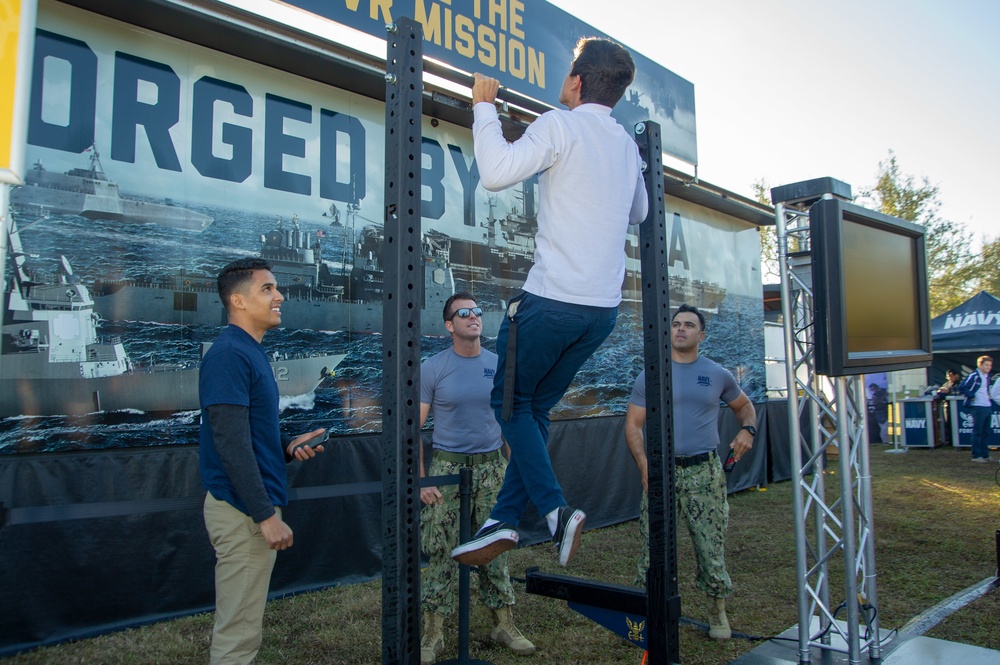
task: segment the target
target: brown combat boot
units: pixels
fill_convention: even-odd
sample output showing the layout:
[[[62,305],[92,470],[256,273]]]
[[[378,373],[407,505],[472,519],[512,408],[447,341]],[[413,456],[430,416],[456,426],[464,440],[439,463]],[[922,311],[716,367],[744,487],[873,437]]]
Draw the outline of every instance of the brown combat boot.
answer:
[[[505,647],[516,655],[530,655],[534,653],[536,648],[521,632],[513,623],[511,607],[507,606],[502,608],[491,611],[495,626],[491,633],[492,639]]]
[[[709,637],[718,640],[727,640],[731,638],[731,630],[727,618],[724,599],[711,596],[707,596],[709,609]]]
[[[421,638],[421,665],[432,665],[437,661],[437,657],[441,654],[444,648],[443,635],[443,627],[445,616],[434,612],[427,612],[425,611],[423,615],[423,626]]]

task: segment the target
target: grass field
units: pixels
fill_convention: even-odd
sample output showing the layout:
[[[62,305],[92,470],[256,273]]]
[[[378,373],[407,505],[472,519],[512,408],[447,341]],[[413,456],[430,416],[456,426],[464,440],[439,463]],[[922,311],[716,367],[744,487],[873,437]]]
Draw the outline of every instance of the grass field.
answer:
[[[969,452],[946,448],[886,455],[884,446],[871,447],[879,618],[883,635],[956,593],[997,574],[996,532],[1000,527],[1000,488],[997,484],[998,465],[971,464]],[[732,495],[727,560],[737,591],[728,604],[733,631],[752,636],[769,637],[797,624],[792,483],[785,482]],[[289,597],[268,604],[262,648],[257,664],[375,664],[381,662],[381,590],[378,581]],[[520,628],[539,648],[532,657],[514,657],[489,641],[489,612],[476,605],[474,588],[470,656],[499,665],[540,663],[639,664],[643,653],[616,636],[567,608],[561,601],[525,594],[521,584],[516,584],[515,618]],[[9,658],[10,665],[65,664],[181,665],[206,663],[213,615],[202,614],[20,654]],[[580,551],[567,572],[559,567],[550,543],[518,549],[510,555],[511,574],[520,578],[528,567],[623,584],[631,582],[639,541],[636,521],[585,533]],[[956,612],[928,632],[927,636],[1000,650],[1000,593],[994,592]],[[680,630],[680,655],[684,665],[715,665],[728,662],[760,644],[756,639],[711,640],[695,625],[685,621]],[[682,614],[698,623],[707,621],[704,600],[693,584],[693,556],[686,533],[679,536],[678,551]],[[446,658],[456,657],[455,623],[446,626]],[[831,590],[832,600],[844,599],[842,583]],[[826,474],[829,487],[840,486],[835,472]],[[835,558],[830,571],[843,564]],[[830,574],[834,582],[843,575]]]

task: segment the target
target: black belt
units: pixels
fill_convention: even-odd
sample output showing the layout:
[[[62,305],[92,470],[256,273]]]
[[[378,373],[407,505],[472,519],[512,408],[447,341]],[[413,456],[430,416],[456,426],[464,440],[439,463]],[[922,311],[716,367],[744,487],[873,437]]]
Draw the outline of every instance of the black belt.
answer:
[[[500,460],[501,455],[500,448],[491,452],[475,454],[462,454],[439,450],[434,450],[433,454],[438,458],[444,461],[460,464],[466,466],[471,466],[487,462]]]
[[[526,294],[522,293],[509,303],[506,314],[509,320],[504,382],[503,398],[501,406],[501,420],[508,423],[512,416],[512,412],[516,374],[517,334],[517,320],[514,318],[521,300]]]
[[[691,456],[679,456],[675,457],[675,466],[685,468],[708,462],[711,456],[711,451],[697,455]]]

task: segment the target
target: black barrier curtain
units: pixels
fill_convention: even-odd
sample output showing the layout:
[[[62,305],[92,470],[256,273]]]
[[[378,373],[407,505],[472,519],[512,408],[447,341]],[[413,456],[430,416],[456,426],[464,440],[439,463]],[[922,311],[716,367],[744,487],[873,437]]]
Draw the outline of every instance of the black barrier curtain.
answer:
[[[733,493],[754,487],[766,485],[769,454],[767,432],[767,412],[764,405],[755,405],[757,420],[757,433],[752,450],[740,460],[727,475],[727,492]],[[741,426],[732,410],[727,407],[722,407],[719,426],[720,436],[720,444],[717,452],[721,459],[725,460],[729,453],[729,445],[739,431]]]
[[[0,607],[0,656],[37,646],[214,608],[214,553],[204,528],[197,447],[164,449],[130,449],[90,453],[16,456],[0,461],[0,494],[7,520],[0,532]],[[272,578],[272,596],[373,579],[380,573],[381,547],[380,521],[381,485],[379,479],[380,436],[338,440],[312,463],[289,465],[290,490],[307,497],[312,489],[342,489],[356,494],[291,501],[284,516],[295,532],[295,546],[279,555]]]
[[[624,417],[608,417],[593,419],[556,422],[552,424],[549,448],[553,465],[567,501],[570,505],[579,506],[587,515],[586,529],[593,529],[611,525],[638,517],[641,488],[639,473],[624,441]],[[519,527],[520,542],[527,546],[550,540],[551,536],[543,519],[539,517],[533,506],[530,506]]]
[[[196,446],[11,456],[0,460],[0,496],[6,521],[0,531],[0,624],[0,655],[191,613],[212,610],[214,603],[214,555],[204,525]],[[294,462],[288,469],[292,498],[284,514],[295,533],[295,546],[278,556],[271,583],[271,597],[378,578],[381,568],[381,436],[333,438],[326,452],[305,466]],[[624,440],[623,416],[553,422],[549,450],[568,501],[588,512],[588,528],[598,528],[637,518],[642,485]],[[768,437],[768,424],[783,420],[768,416],[764,405],[758,405],[758,434],[753,451],[729,475],[729,492],[766,484],[773,437]],[[531,508],[520,527],[522,544],[531,545],[551,539],[542,519]],[[720,417],[721,455],[740,426],[725,406]],[[623,561],[630,565],[636,553],[623,552]]]
[[[767,471],[767,482],[780,482],[794,479],[797,470],[793,468],[792,461],[788,420],[788,405],[787,400],[776,400],[768,403],[765,408],[767,416],[767,427],[765,433],[769,457]],[[811,454],[810,448],[811,435],[808,425],[808,413],[802,413],[799,418],[799,424],[802,437],[801,450],[802,459],[806,460]],[[811,467],[807,467],[807,473],[812,473]]]
[[[996,364],[996,360],[1000,355],[1000,350],[994,349],[981,349],[967,352],[950,352],[934,353],[932,365],[928,370],[928,386],[940,387],[946,380],[946,372],[950,369],[956,370],[962,378],[977,368],[976,361],[981,355],[992,355]]]
[[[0,614],[0,655],[214,608],[214,554],[204,528],[197,447],[128,449],[97,452],[11,456],[0,460],[0,498],[9,520],[0,532],[0,606],[13,609]],[[378,578],[381,568],[381,436],[333,438],[325,453],[305,465],[289,465],[289,486],[293,497],[284,516],[295,532],[295,546],[278,556],[271,583],[271,597]],[[586,507],[594,528],[636,517],[641,487],[622,435],[622,417],[552,423],[553,461],[571,499]],[[523,523],[527,543],[550,539],[542,520],[530,517]]]

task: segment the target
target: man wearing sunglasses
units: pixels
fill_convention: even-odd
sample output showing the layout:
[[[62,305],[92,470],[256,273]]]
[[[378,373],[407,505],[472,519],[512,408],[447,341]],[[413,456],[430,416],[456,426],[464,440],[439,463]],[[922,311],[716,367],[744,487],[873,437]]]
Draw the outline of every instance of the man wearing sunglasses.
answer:
[[[447,300],[443,312],[445,327],[452,336],[452,346],[424,361],[421,366],[420,427],[424,426],[430,412],[435,416],[432,436],[433,454],[429,469],[425,464],[421,446],[421,477],[458,474],[462,466],[472,469],[472,521],[478,523],[485,519],[495,502],[507,466],[500,429],[490,406],[490,398],[497,361],[497,355],[481,347],[481,310],[470,293],[456,293]],[[444,648],[443,623],[456,609],[458,565],[450,558],[450,550],[458,544],[460,499],[457,484],[444,487],[423,487],[420,494],[424,507],[421,516],[421,542],[430,562],[420,577],[424,620],[421,645],[421,665],[433,664]],[[532,654],[536,648],[513,624],[511,606],[515,603],[505,554],[478,568],[480,600],[492,613],[494,623],[491,638],[518,655]]]
[[[625,270],[625,244],[628,225],[643,222],[648,208],[638,148],[629,134],[610,115],[635,76],[635,65],[628,51],[609,39],[589,38],[577,42],[573,64],[563,83],[558,100],[570,110],[554,109],[539,116],[518,140],[508,144],[503,135],[495,104],[500,82],[476,73],[472,89],[474,150],[482,184],[489,191],[501,191],[537,174],[539,199],[534,261],[520,295],[512,300],[497,337],[498,363],[491,402],[512,455],[496,507],[473,539],[452,551],[453,558],[468,565],[483,565],[518,543],[517,527],[530,501],[545,519],[556,546],[560,564],[566,566],[579,545],[585,512],[567,505],[547,451],[550,410],[560,401],[579,369],[614,329]]]

